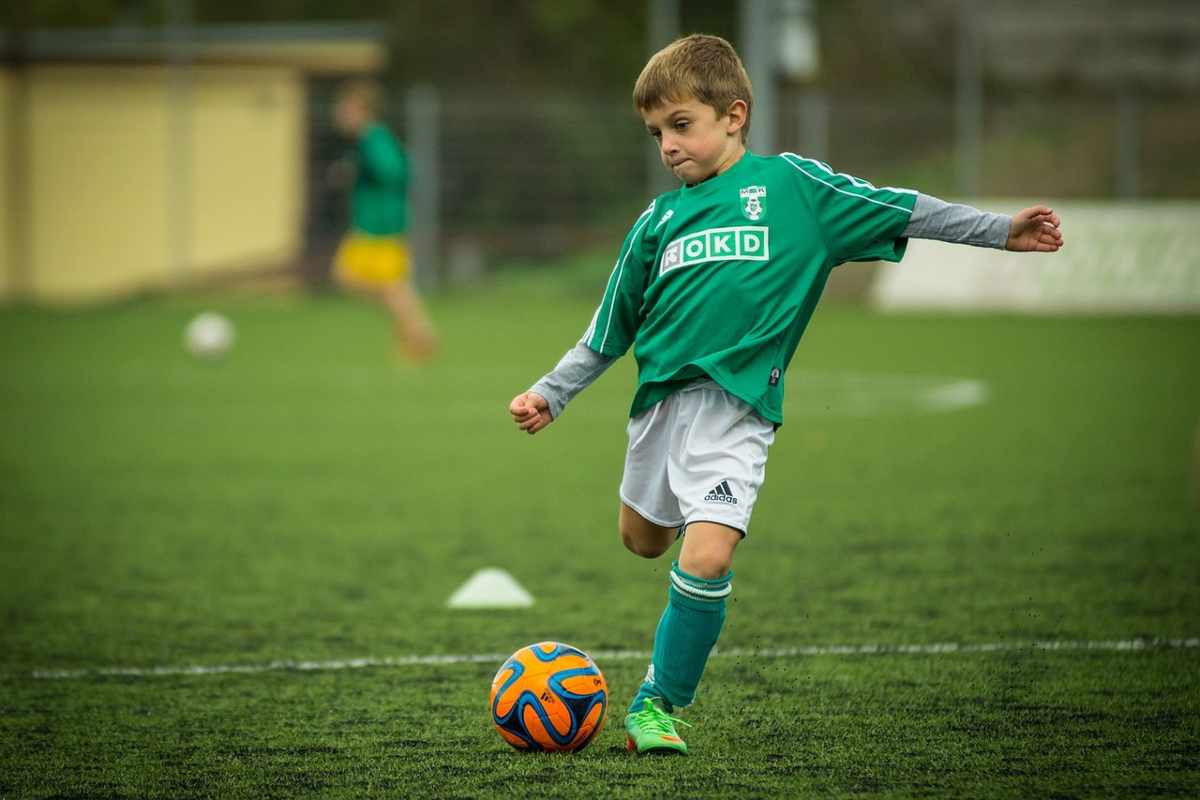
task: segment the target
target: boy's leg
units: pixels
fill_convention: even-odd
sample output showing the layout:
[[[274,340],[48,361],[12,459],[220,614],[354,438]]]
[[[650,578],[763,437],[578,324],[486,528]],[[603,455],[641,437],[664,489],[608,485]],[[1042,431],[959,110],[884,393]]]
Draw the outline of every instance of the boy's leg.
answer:
[[[671,569],[667,605],[656,629],[651,666],[631,705],[625,721],[628,749],[643,753],[654,752],[687,753],[687,747],[676,731],[671,711],[692,702],[708,658],[724,624],[726,599],[732,589],[730,567],[734,550],[743,535],[738,529],[711,522],[689,524],[680,559]]]
[[[767,450],[774,438],[774,425],[754,413],[746,404],[712,384],[700,384],[677,393],[677,415],[689,424],[674,426],[667,476],[672,493],[679,501],[681,516],[689,521],[679,560],[668,577],[668,601],[656,630],[651,666],[626,719],[626,726],[640,753],[655,749],[687,750],[678,740],[672,749],[669,738],[659,747],[651,746],[652,736],[638,736],[646,730],[674,729],[665,713],[692,702],[711,650],[723,629],[727,599],[732,591],[731,559],[748,526],[764,475]]]
[[[635,554],[647,558],[655,558],[666,552],[676,540],[676,530],[684,521],[678,502],[670,487],[668,472],[668,462],[670,455],[670,433],[673,417],[673,398],[669,397],[630,420],[627,431],[629,440],[620,490],[619,531],[623,545]]]
[[[403,241],[392,238],[363,236],[351,233],[345,236],[334,257],[333,276],[341,288],[357,295],[371,298],[383,304],[392,318],[397,343],[405,347],[411,357],[419,361],[428,360],[436,348],[436,338],[430,321],[418,294],[407,279],[409,268],[408,251]]]
[[[623,545],[635,554],[647,558],[655,558],[666,552],[676,540],[677,527],[662,526],[650,521],[628,505],[622,502],[619,514],[619,530]]]
[[[734,551],[742,536],[741,532],[731,527],[711,522],[697,522],[688,526],[679,560],[673,565],[669,580],[668,601],[656,629],[651,668],[629,708],[632,713],[640,710],[646,698],[660,698],[668,711],[692,702],[710,652],[716,642],[724,623],[726,598],[732,590],[732,574],[730,570]]]
[[[423,362],[432,356],[436,347],[436,340],[432,326],[420,297],[408,281],[401,279],[388,284],[382,293],[382,299],[394,318],[396,337],[405,347],[413,358]]]

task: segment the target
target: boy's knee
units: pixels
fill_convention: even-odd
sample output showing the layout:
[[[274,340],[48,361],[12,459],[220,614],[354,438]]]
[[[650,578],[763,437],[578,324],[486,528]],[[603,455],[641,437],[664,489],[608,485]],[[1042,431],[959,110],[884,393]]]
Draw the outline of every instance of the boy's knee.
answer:
[[[701,523],[690,526],[679,559],[679,567],[686,573],[702,579],[711,580],[721,578],[728,574],[732,565],[733,553],[741,537],[740,532],[732,528],[715,524]]]
[[[680,568],[685,572],[698,578],[713,580],[724,577],[730,571],[732,560],[729,553],[724,553],[713,550],[704,550],[697,553],[691,553],[689,558],[680,558]]]
[[[622,527],[620,534],[624,546],[633,553],[645,558],[655,558],[666,552],[670,546],[670,542],[666,543],[642,536],[635,532]]]
[[[619,531],[622,542],[626,548],[635,554],[645,558],[655,558],[666,552],[673,542],[673,537],[664,534],[664,530],[623,511],[619,520]]]

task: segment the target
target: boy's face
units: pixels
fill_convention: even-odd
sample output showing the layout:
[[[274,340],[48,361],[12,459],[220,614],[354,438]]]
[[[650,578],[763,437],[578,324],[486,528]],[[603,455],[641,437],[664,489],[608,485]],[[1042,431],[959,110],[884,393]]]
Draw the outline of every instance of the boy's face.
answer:
[[[744,150],[740,132],[746,120],[746,107],[743,101],[735,101],[724,116],[719,116],[712,107],[694,99],[682,102],[670,102],[641,112],[646,128],[658,144],[662,163],[686,184],[695,184],[723,171],[734,163]]]
[[[357,135],[368,121],[369,117],[364,104],[360,99],[352,95],[347,95],[338,100],[335,107],[335,123],[338,129],[344,134],[351,136]]]

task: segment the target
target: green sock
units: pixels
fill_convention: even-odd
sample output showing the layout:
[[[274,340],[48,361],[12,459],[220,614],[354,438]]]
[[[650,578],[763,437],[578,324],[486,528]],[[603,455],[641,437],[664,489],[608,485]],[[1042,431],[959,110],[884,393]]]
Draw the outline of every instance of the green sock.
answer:
[[[692,703],[710,651],[718,639],[725,617],[726,598],[731,591],[732,572],[718,579],[710,580],[695,577],[683,572],[676,561],[671,570],[667,606],[660,619],[655,636],[652,663],[645,680],[635,696],[629,711],[639,711],[645,698],[661,697],[666,711]]]

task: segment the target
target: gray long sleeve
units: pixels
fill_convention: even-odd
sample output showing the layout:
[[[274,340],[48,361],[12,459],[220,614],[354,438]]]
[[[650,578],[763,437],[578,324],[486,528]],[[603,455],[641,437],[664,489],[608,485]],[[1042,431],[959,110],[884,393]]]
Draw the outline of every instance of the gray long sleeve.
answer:
[[[947,203],[937,198],[919,193],[912,214],[903,237],[933,239],[949,242],[1004,249],[1007,243],[1012,217],[982,211],[966,205]]]
[[[557,419],[568,402],[594,381],[617,359],[595,352],[581,340],[561,358],[554,370],[537,381],[529,390],[538,394],[546,399],[553,419]]]

